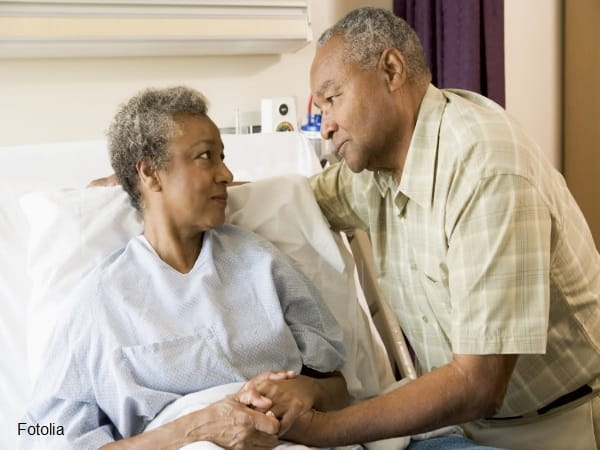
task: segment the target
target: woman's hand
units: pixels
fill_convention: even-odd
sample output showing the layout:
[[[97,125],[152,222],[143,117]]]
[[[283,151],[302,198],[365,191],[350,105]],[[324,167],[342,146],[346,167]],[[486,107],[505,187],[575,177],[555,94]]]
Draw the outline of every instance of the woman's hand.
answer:
[[[279,422],[273,417],[259,411],[254,410],[239,402],[233,396],[229,396],[224,399],[211,405],[206,408],[183,417],[185,421],[185,430],[186,442],[210,441],[226,449],[249,449],[272,448],[276,446],[278,441],[277,435],[280,428]]]
[[[253,409],[237,401],[233,396],[229,396],[202,409],[185,415],[173,421],[154,429],[126,439],[119,440],[103,446],[101,450],[127,450],[156,449],[175,450],[193,442],[204,441],[210,441],[224,448],[236,450],[257,449],[271,449],[278,444],[279,421],[272,416]]]

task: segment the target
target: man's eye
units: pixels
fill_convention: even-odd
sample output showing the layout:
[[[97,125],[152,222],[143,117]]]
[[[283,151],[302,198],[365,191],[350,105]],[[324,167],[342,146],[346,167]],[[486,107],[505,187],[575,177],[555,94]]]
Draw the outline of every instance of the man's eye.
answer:
[[[332,104],[336,102],[337,100],[337,98],[342,94],[336,94],[326,97],[326,100],[328,104]]]
[[[208,151],[200,153],[197,157],[201,159],[206,159],[206,160],[210,159],[210,153],[211,152]]]

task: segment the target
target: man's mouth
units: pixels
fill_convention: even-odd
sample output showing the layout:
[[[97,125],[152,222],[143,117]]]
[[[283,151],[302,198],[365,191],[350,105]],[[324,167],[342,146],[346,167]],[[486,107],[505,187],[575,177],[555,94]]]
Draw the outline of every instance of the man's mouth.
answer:
[[[344,148],[345,144],[349,141],[345,140],[344,142],[343,140],[339,146],[336,146],[335,154],[339,157],[343,157]]]

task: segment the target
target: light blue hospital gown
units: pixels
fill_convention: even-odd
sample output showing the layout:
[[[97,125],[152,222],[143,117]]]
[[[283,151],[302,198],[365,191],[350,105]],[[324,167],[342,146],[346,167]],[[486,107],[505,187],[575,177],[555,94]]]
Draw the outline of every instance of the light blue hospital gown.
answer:
[[[202,250],[192,270],[182,275],[161,260],[143,236],[134,237],[126,247],[112,254],[87,276],[75,293],[73,309],[54,338],[33,394],[33,401],[23,421],[29,424],[54,424],[64,426],[66,436],[19,436],[19,445],[23,448],[93,449],[119,438],[137,434],[168,404],[186,394],[221,384],[245,380],[266,370],[279,369],[300,371],[302,364],[322,372],[329,372],[340,368],[345,357],[341,330],[314,287],[298,269],[270,243],[252,233],[230,225],[224,225],[205,232]]]

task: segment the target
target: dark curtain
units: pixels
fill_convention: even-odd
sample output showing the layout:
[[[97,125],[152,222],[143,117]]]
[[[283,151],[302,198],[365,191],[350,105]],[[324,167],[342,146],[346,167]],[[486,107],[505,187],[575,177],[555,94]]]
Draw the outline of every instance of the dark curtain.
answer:
[[[504,43],[504,31],[503,0],[394,0],[394,13],[403,18],[415,29],[422,42],[427,60],[431,68],[433,84],[441,88],[460,88],[478,92],[505,106]]]

